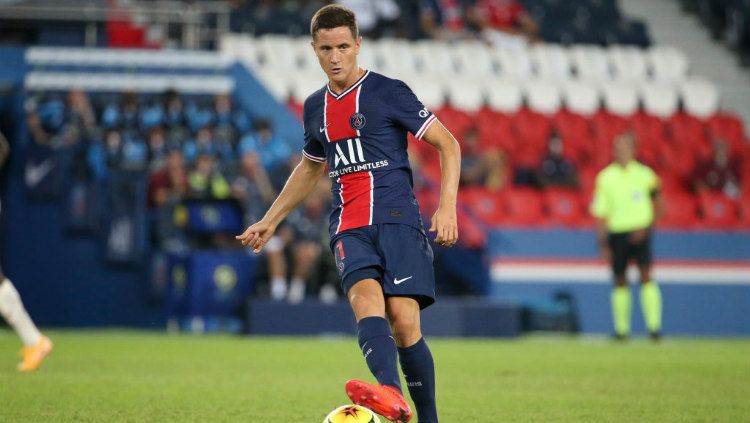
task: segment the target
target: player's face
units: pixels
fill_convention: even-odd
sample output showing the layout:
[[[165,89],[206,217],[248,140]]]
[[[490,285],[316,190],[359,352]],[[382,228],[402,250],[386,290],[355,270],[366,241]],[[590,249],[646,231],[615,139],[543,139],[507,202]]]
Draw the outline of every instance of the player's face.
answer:
[[[632,140],[625,138],[620,138],[615,141],[614,146],[614,154],[615,160],[621,163],[627,163],[635,158],[635,154],[634,145]]]
[[[355,83],[359,76],[359,68],[357,62],[357,58],[361,42],[361,37],[356,39],[348,27],[343,26],[330,29],[322,29],[318,30],[313,40],[312,45],[321,67],[324,71],[333,85],[339,88],[345,88]]]

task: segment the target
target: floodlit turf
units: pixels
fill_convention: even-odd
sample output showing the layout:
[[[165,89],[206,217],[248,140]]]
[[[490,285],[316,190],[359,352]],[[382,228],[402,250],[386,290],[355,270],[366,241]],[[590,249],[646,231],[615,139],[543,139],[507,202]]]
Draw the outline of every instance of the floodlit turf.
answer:
[[[160,422],[319,423],[328,411],[348,401],[343,391],[344,381],[353,377],[371,379],[353,338],[279,338],[204,336],[171,336],[155,333],[105,331],[79,332],[51,332],[56,350],[37,373],[24,375],[15,373],[15,353],[20,342],[9,331],[0,331],[0,422]],[[529,337],[518,340],[491,340],[433,339],[429,341],[438,366],[438,399],[442,423],[523,422],[750,422],[750,340],[668,339],[657,345],[639,339],[620,345],[604,339],[581,338]]]

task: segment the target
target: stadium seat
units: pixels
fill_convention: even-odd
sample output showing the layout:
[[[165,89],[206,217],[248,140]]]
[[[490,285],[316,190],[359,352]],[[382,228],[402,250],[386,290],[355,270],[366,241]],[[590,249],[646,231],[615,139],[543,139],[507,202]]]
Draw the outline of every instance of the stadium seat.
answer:
[[[641,49],[635,47],[625,46],[612,46],[608,48],[607,54],[613,73],[614,78],[620,81],[627,82],[635,82],[645,80],[648,75],[648,67],[645,55]]]
[[[431,78],[424,77],[422,78],[416,78],[408,82],[407,83],[426,107],[431,110],[436,110],[440,108],[445,104],[446,94],[441,83]]]
[[[459,77],[451,80],[447,85],[448,96],[452,105],[469,113],[474,113],[481,109],[484,103],[484,94],[482,89],[478,83],[473,79],[465,77]]]
[[[402,39],[383,38],[377,41],[368,41],[372,46],[375,62],[379,64],[383,72],[400,75],[403,74],[419,74],[418,55],[409,53],[412,49],[412,44],[407,41]],[[367,48],[365,44],[361,50]]]
[[[489,47],[481,43],[465,41],[451,46],[451,52],[457,65],[457,70],[461,75],[477,77],[490,77],[494,75],[496,66],[495,61]]]
[[[523,95],[518,83],[513,80],[504,78],[494,78],[486,81],[485,84],[487,96],[487,102],[491,109],[497,111],[505,113],[515,113],[520,110],[523,104]]]
[[[528,83],[524,88],[527,99],[527,103],[530,109],[536,112],[547,115],[553,115],[559,110],[562,104],[562,97],[559,89],[559,85],[551,82],[535,81]]]
[[[668,191],[663,193],[663,214],[657,222],[657,226],[662,228],[677,229],[690,229],[695,227],[698,223],[697,210],[698,206],[695,197],[689,193],[685,192],[672,192]]]
[[[551,224],[566,226],[582,226],[585,222],[585,215],[580,193],[575,190],[556,188],[548,188],[543,191],[544,201],[544,205]]]
[[[592,81],[603,82],[611,80],[612,76],[605,51],[601,47],[595,46],[581,46],[573,46],[570,50],[571,60],[576,72],[577,78]]]
[[[515,188],[502,193],[502,200],[504,204],[506,213],[502,220],[502,225],[517,226],[541,226],[548,223],[544,211],[544,204],[541,193],[535,189],[527,188]]]
[[[530,57],[533,64],[535,73],[538,78],[556,80],[566,80],[572,78],[572,73],[570,59],[566,51],[562,46],[554,44],[536,44],[530,50]]]
[[[523,49],[506,49],[500,48],[492,50],[491,54],[494,58],[499,67],[500,74],[506,78],[517,79],[521,80],[530,78],[533,71],[533,65],[531,59],[527,50]]]
[[[453,76],[457,75],[457,68],[454,57],[451,53],[451,48],[447,43],[430,40],[422,40],[415,43],[412,51],[421,65],[421,69],[422,73],[430,75]],[[402,60],[404,55],[402,51],[396,60]]]
[[[291,87],[291,95],[295,102],[299,104],[304,104],[304,101],[314,92],[320,89],[326,85],[326,76],[315,73],[298,74],[295,78],[289,78],[292,80]]]
[[[713,229],[733,229],[738,223],[737,209],[734,201],[722,193],[712,192],[703,192],[698,195],[699,205],[702,218],[701,222],[703,226]]]
[[[653,79],[668,82],[681,82],[687,77],[689,66],[688,60],[683,51],[671,46],[655,46],[648,50],[647,57]]]
[[[741,198],[738,205],[739,215],[739,227],[744,230],[750,230],[750,191],[746,191]]]
[[[667,120],[668,128],[668,132],[671,136],[672,141],[684,145],[688,145],[693,147],[706,144],[706,132],[703,123],[695,116],[682,112],[677,112]]]
[[[591,116],[599,109],[601,102],[599,92],[595,84],[587,83],[577,80],[573,80],[562,83],[562,96],[568,110],[572,112],[587,116]]]
[[[636,89],[634,85],[622,82],[615,82],[617,83],[605,84],[603,88],[603,93],[604,105],[607,110],[613,114],[620,116],[630,116],[638,109],[638,98]]]
[[[459,190],[459,203],[465,205],[471,215],[480,220],[484,225],[495,226],[502,222],[506,214],[503,205],[502,198],[505,194],[491,192],[482,187],[467,187]]]
[[[743,145],[745,145],[745,135],[742,120],[734,114],[726,112],[721,112],[710,116],[706,123],[706,127],[711,140],[722,139],[729,143],[733,154],[737,155],[742,154]]]
[[[645,82],[640,85],[639,90],[640,97],[642,101],[643,107],[646,112],[659,118],[665,119],[673,115],[677,111],[679,99],[677,92],[672,85],[661,82]]]
[[[473,119],[464,109],[451,106],[446,106],[439,109],[433,110],[443,125],[453,133],[456,137],[461,137],[466,129],[470,127],[473,123]]]
[[[702,119],[706,119],[718,111],[719,101],[719,94],[715,85],[706,79],[700,78],[692,78],[681,83],[679,87],[682,99],[684,110],[688,113]]]

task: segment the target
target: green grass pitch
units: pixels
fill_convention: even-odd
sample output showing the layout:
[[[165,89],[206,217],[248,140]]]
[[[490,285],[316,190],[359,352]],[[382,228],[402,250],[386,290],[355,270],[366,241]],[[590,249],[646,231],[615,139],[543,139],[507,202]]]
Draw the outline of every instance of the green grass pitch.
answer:
[[[356,377],[372,380],[353,338],[286,338],[207,336],[172,336],[156,333],[111,331],[51,332],[56,349],[36,374],[16,374],[15,367],[19,340],[9,331],[0,331],[0,422],[158,422],[319,423],[328,411],[349,401],[342,390],[345,380]],[[430,344],[437,364],[439,412],[443,423],[523,422],[750,422],[750,339],[668,339],[657,345],[638,339],[622,344],[595,338],[533,337],[509,340],[430,339]]]

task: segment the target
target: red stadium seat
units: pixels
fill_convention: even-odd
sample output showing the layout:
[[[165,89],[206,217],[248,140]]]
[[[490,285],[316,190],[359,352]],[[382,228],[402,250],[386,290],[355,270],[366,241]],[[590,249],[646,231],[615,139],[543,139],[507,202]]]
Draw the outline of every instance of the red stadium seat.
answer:
[[[737,208],[735,203],[728,197],[722,193],[712,192],[705,192],[698,195],[699,201],[699,205],[702,218],[701,222],[705,227],[713,229],[731,229],[737,226],[738,222]]]
[[[582,202],[582,198],[579,192],[575,190],[558,188],[548,188],[543,192],[544,200],[544,205],[551,224],[566,226],[582,226],[585,222],[586,214]]]
[[[672,141],[682,145],[692,146],[703,145],[706,143],[706,131],[703,123],[697,118],[684,112],[680,112],[673,115],[668,121],[668,132],[671,136]]]
[[[446,106],[434,112],[444,126],[448,129],[457,137],[461,137],[466,129],[473,125],[473,121],[472,117],[464,111],[448,106]]]
[[[517,188],[503,192],[502,197],[506,214],[502,221],[503,225],[520,226],[541,226],[549,223],[544,213],[543,201],[541,193],[535,189],[525,188]]]
[[[467,187],[459,190],[459,203],[465,206],[469,213],[483,223],[487,225],[494,226],[500,224],[503,220],[506,214],[501,199],[502,194],[498,193],[494,193],[482,187]]]
[[[663,215],[657,222],[657,226],[664,228],[677,229],[686,229],[693,228],[697,225],[698,221],[697,211],[698,207],[697,202],[694,196],[687,192],[670,192],[668,191],[663,193],[663,204],[664,206]]]
[[[734,154],[739,154],[742,148],[745,137],[743,125],[740,118],[733,114],[722,112],[714,115],[707,120],[706,126],[711,139],[715,139],[720,138],[725,140],[729,143]]]

